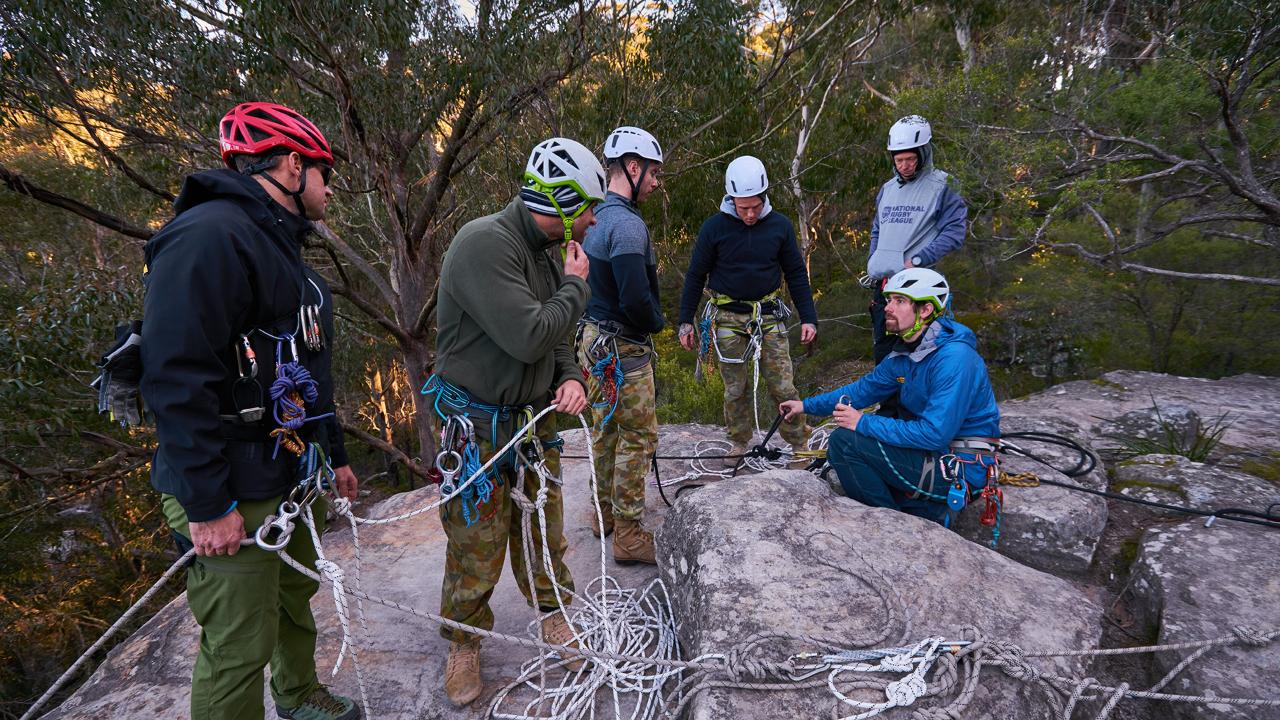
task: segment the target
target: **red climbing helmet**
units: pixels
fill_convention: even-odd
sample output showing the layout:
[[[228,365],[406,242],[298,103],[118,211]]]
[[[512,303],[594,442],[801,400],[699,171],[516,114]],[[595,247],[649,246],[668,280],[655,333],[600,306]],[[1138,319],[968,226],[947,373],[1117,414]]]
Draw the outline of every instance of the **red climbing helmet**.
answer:
[[[248,102],[237,105],[223,117],[219,125],[219,139],[222,158],[228,167],[235,169],[233,155],[260,155],[277,147],[296,152],[308,159],[333,165],[333,155],[328,142],[318,128],[302,115],[285,106],[267,102]]]

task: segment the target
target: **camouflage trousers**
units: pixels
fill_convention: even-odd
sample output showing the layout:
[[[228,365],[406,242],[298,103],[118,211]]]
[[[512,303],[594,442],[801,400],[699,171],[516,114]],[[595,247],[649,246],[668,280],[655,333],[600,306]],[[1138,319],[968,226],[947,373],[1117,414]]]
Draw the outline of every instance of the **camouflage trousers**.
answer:
[[[531,545],[528,549],[533,562],[534,589],[529,587],[525,545],[522,534],[522,512],[510,496],[516,490],[516,470],[502,470],[502,484],[496,484],[488,501],[477,506],[479,515],[470,527],[466,525],[459,497],[441,507],[441,522],[447,537],[445,568],[442,586],[440,614],[446,618],[487,630],[494,627],[494,615],[488,603],[503,569],[506,552],[510,550],[512,571],[518,587],[530,605],[548,611],[558,606],[551,579],[546,572],[542,559],[542,536],[536,514],[530,516]],[[559,485],[551,484],[545,506],[547,541],[556,583],[572,592],[573,581],[564,559],[567,543],[563,529],[563,496]],[[523,495],[533,502],[540,488],[540,478],[531,470],[524,473]],[[463,631],[441,626],[440,635],[453,642],[466,642],[477,638]],[[546,450],[546,465],[553,475],[560,476],[559,450]],[[544,440],[554,439],[555,432],[549,418],[541,424],[537,435]],[[492,443],[478,437],[482,462],[488,461],[495,449]],[[563,595],[567,605],[570,597]]]
[[[754,432],[756,399],[753,394],[754,365],[749,353],[750,337],[745,329],[752,315],[719,309],[715,323],[719,352],[725,359],[745,358],[743,363],[719,362],[724,384],[724,408],[726,427],[730,440],[739,445],[748,445]],[[777,414],[777,407],[782,401],[799,399],[793,380],[793,372],[786,328],[780,321],[771,325],[766,323],[762,338],[760,361],[760,384],[768,392],[761,393],[758,402],[761,429],[766,430]],[[779,435],[794,448],[804,448],[809,432],[804,414],[799,414],[780,426]]]
[[[603,510],[612,505],[614,517],[640,521],[645,507],[645,489],[644,480],[657,445],[658,431],[652,348],[619,340],[615,342],[621,361],[638,361],[645,356],[650,356],[650,361],[639,367],[626,372],[617,393],[617,407],[601,429],[598,425],[610,412],[612,405],[593,409],[597,427],[593,433],[592,445],[597,479],[597,498]],[[600,332],[596,325],[586,324],[579,345],[579,361],[585,367],[591,367],[590,350]],[[588,381],[590,399],[594,404],[606,401],[598,378],[590,377]]]

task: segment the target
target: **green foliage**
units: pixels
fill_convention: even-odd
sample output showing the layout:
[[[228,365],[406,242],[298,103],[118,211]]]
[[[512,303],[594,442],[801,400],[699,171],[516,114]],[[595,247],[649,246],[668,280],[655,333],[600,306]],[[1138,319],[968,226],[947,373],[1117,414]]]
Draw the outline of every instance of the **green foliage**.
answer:
[[[704,378],[701,382],[694,378],[694,355],[680,347],[676,334],[673,330],[667,329],[655,337],[655,345],[658,351],[658,360],[655,379],[658,398],[658,418],[660,423],[689,422],[712,424],[723,424],[723,380],[718,372],[704,372]]]
[[[1118,4],[967,0],[924,6],[891,1],[747,3],[723,0],[597,5],[582,17],[571,3],[311,2],[154,3],[137,0],[16,0],[1,8],[0,165],[41,187],[147,230],[163,223],[185,172],[219,164],[213,127],[226,108],[245,99],[271,99],[295,106],[324,127],[341,162],[328,224],[377,277],[371,278],[347,256],[309,248],[312,262],[375,310],[339,298],[338,395],[343,416],[373,431],[372,372],[394,379],[390,415],[397,444],[416,455],[413,395],[433,360],[431,323],[407,332],[432,293],[440,257],[457,226],[510,200],[530,145],[549,135],[568,135],[596,147],[616,124],[637,124],[655,132],[668,152],[662,190],[641,209],[655,239],[667,319],[674,321],[682,277],[698,228],[719,206],[724,165],[737,153],[760,156],[770,170],[773,207],[794,220],[809,207],[811,277],[821,319],[817,343],[803,349],[792,334],[798,390],[805,395],[860,377],[870,366],[869,293],[855,282],[865,265],[876,190],[892,177],[883,144],[888,125],[906,113],[923,113],[934,124],[936,164],[950,174],[970,208],[966,244],[939,267],[953,283],[959,320],[974,329],[1000,398],[1121,367],[1212,377],[1244,372],[1280,374],[1280,335],[1271,332],[1280,289],[1240,283],[1195,281],[1124,268],[1122,262],[1179,272],[1280,276],[1275,224],[1228,187],[1188,168],[1140,183],[1126,180],[1169,167],[1151,152],[1100,161],[1131,146],[1079,134],[1084,124],[1109,136],[1129,136],[1201,162],[1215,154],[1234,172],[1242,155],[1222,118],[1214,82],[1239,83],[1249,31],[1277,26],[1277,5],[1214,0],[1178,5],[1152,0]],[[90,367],[116,323],[139,312],[141,243],[13,192],[0,195],[6,221],[0,242],[0,457],[25,467],[76,469],[103,459],[97,447],[49,440],[87,431],[146,446],[91,414]],[[127,600],[127,569],[144,584],[163,557],[160,519],[139,472],[85,503],[104,522],[76,524],[53,508],[28,514],[6,538],[0,652],[5,698],[28,697]],[[717,373],[693,381],[694,356],[678,348],[673,324],[658,337],[659,420],[722,423],[722,383]],[[1276,178],[1280,114],[1275,111],[1279,42],[1269,42],[1250,67],[1263,69],[1237,99],[1243,143],[1258,178]],[[0,514],[77,487],[76,476],[21,477],[5,465],[0,476]],[[798,179],[804,203],[790,192],[803,103],[811,110],[837,59],[848,61],[811,136]],[[845,57],[845,44],[868,22],[886,21],[867,57]],[[86,546],[65,560],[50,561],[47,552],[69,528]],[[1182,452],[1207,455],[1226,425],[1222,417]],[[100,152],[70,102],[79,98],[115,158]],[[967,21],[976,63],[966,70],[955,30]],[[452,167],[440,165],[451,136],[470,132]],[[1241,219],[1177,226],[1196,213],[1221,211]],[[383,469],[374,453],[352,452],[362,475]],[[836,8],[835,33],[809,35]],[[406,330],[408,342],[386,331],[388,323]],[[18,609],[19,594],[41,598]]]

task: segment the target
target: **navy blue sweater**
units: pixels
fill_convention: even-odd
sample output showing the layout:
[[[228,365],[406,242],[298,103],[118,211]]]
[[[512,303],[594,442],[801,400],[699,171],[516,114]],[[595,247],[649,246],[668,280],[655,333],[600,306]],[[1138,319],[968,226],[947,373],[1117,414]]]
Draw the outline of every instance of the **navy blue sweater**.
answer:
[[[617,193],[609,192],[605,200],[596,210],[597,224],[588,230],[583,245],[590,264],[588,282],[592,293],[585,314],[589,318],[616,322],[624,326],[624,335],[643,335],[660,331],[665,323],[660,306],[656,256],[644,222],[630,202]]]
[[[760,300],[779,288],[784,272],[790,294],[803,323],[816,324],[817,318],[807,272],[790,220],[776,211],[767,214],[750,227],[735,216],[724,212],[718,212],[703,223],[699,232],[685,279],[678,322],[692,324],[704,285],[715,292],[740,300]]]

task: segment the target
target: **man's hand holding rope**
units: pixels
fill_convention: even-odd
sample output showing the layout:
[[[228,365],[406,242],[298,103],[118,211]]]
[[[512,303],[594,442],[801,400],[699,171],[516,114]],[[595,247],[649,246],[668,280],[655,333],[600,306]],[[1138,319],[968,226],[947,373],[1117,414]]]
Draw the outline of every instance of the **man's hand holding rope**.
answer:
[[[553,401],[558,411],[566,414],[577,415],[585,411],[589,407],[584,387],[579,381],[571,379],[566,381],[557,388]]]
[[[808,345],[812,343],[816,337],[817,333],[817,327],[815,324],[807,323],[801,324],[800,341],[802,345]]]

